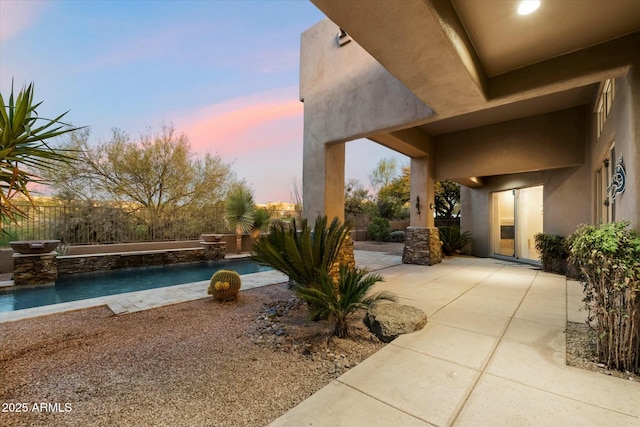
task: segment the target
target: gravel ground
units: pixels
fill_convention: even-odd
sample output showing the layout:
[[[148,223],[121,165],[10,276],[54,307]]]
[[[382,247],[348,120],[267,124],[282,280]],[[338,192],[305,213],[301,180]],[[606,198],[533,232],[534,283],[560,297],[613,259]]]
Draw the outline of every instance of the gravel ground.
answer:
[[[106,306],[0,324],[0,402],[6,412],[0,413],[0,426],[264,426],[382,347],[381,343],[366,330],[359,315],[352,322],[353,333],[350,339],[327,339],[330,325],[325,322],[306,322],[306,306],[298,302],[284,283],[241,292],[237,302],[217,303],[210,298],[115,317]],[[42,413],[38,411],[40,403],[49,404]]]
[[[640,376],[628,371],[622,372],[620,371],[607,369],[605,365],[597,362],[596,334],[595,330],[582,323],[575,323],[569,322],[567,325],[566,335],[567,351],[567,365],[574,366],[583,369],[637,382],[640,382]]]

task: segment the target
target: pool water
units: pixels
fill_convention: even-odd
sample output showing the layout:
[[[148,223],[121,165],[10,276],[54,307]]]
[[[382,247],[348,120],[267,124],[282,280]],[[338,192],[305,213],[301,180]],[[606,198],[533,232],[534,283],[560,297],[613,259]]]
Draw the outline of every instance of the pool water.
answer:
[[[201,263],[183,264],[127,269],[96,273],[81,274],[57,279],[55,286],[15,290],[7,293],[0,293],[0,312],[5,312],[66,302],[137,291],[207,280],[209,280],[215,271],[222,269],[231,269],[241,274],[247,274],[271,270],[271,267],[260,265],[248,259],[236,260],[214,261]]]

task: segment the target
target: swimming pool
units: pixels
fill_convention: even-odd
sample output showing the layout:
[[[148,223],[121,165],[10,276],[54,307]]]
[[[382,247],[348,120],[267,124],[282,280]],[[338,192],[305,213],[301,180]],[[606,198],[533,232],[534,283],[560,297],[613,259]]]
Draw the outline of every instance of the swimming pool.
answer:
[[[203,263],[183,264],[126,269],[107,272],[82,274],[57,279],[55,286],[14,290],[6,293],[0,293],[0,312],[5,312],[59,303],[163,287],[205,280],[209,280],[214,272],[221,269],[229,269],[237,271],[240,275],[272,270],[271,267],[260,265],[248,259],[213,261]]]

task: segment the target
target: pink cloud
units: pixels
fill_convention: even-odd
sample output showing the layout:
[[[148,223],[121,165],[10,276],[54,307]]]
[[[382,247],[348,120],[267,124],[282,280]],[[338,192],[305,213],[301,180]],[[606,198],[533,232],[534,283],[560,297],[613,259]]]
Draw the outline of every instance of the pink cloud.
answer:
[[[237,156],[243,153],[266,147],[276,148],[293,140],[302,141],[303,105],[292,93],[291,88],[243,97],[208,106],[192,112],[179,114],[176,123],[177,130],[184,133],[188,136],[194,150],[198,152],[216,152],[224,157]]]
[[[9,39],[18,34],[38,20],[39,16],[48,5],[48,4],[40,2],[28,1],[2,0],[0,3],[0,41],[5,42]]]
[[[194,110],[168,114],[174,119],[175,130],[187,135],[195,152],[200,153],[212,152],[221,155],[224,161],[232,163],[238,178],[244,179],[254,188],[256,200],[260,202],[281,200],[288,201],[292,180],[302,175],[303,105],[298,99],[297,88],[286,88],[233,99]]]

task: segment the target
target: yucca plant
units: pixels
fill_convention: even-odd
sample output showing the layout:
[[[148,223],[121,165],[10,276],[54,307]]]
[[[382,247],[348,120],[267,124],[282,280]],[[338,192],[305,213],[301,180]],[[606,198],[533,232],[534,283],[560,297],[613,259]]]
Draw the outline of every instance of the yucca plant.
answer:
[[[313,230],[308,224],[307,220],[303,219],[298,230],[296,221],[294,219],[291,226],[281,222],[273,224],[269,233],[258,238],[253,247],[252,259],[262,264],[269,265],[275,269],[289,276],[294,282],[303,287],[318,287],[323,273],[328,272],[336,261],[340,249],[350,230],[350,226],[343,224],[336,218],[327,227],[327,216],[319,216],[316,220]]]
[[[253,195],[250,190],[245,187],[240,185],[230,191],[225,202],[225,218],[229,227],[235,230],[236,236],[236,245],[237,253],[241,253],[242,247],[242,234],[250,232],[253,228],[255,217],[255,205]]]
[[[335,321],[333,335],[342,338],[348,336],[348,319],[356,310],[370,308],[381,300],[395,301],[396,297],[388,292],[369,293],[371,287],[385,278],[378,274],[368,274],[367,270],[363,268],[351,269],[345,266],[340,266],[337,290],[332,277],[326,273],[322,274],[320,282],[318,287],[305,287],[295,284],[294,289],[297,296],[308,303],[310,310],[310,315],[316,318],[329,318]]]
[[[22,195],[31,201],[28,184],[42,181],[34,171],[38,169],[50,169],[60,162],[64,162],[72,160],[68,153],[53,149],[44,141],[79,129],[60,121],[68,113],[66,112],[53,119],[49,119],[38,117],[36,110],[43,102],[34,103],[33,83],[22,89],[15,98],[13,86],[7,104],[1,93],[0,96],[0,216],[16,222],[16,215],[25,215],[12,201],[15,196]]]
[[[260,233],[268,228],[270,220],[270,215],[269,211],[265,208],[257,208],[255,211],[254,220],[252,226],[252,234],[255,239],[260,235]]]

